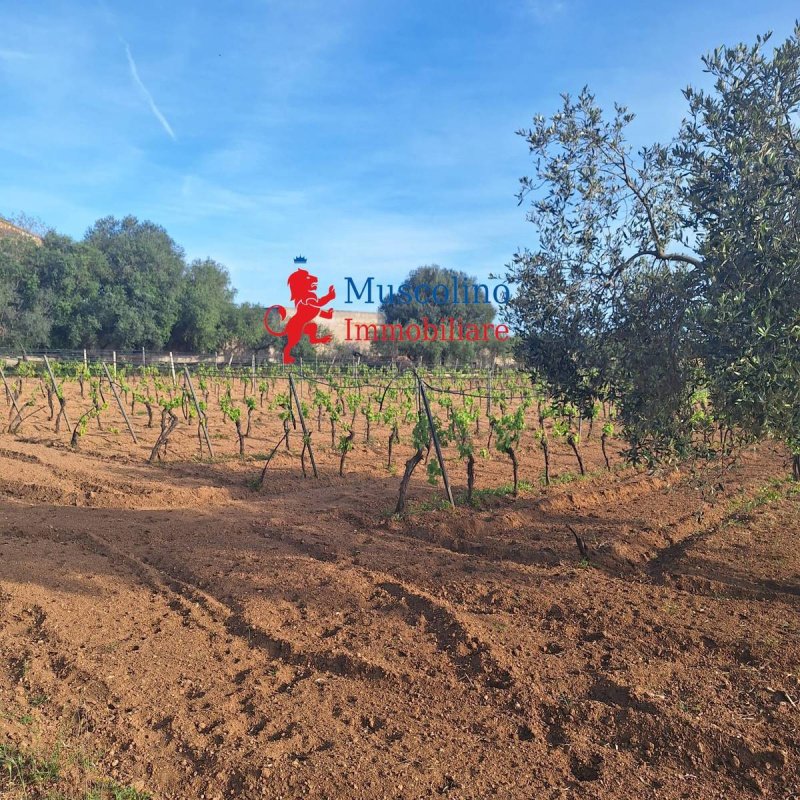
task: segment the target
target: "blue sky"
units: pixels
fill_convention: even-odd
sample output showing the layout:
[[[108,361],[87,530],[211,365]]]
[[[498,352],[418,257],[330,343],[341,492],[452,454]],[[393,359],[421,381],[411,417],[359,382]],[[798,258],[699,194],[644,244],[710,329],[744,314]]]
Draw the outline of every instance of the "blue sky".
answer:
[[[527,125],[534,113],[554,111],[562,91],[576,92],[588,83],[606,107],[619,100],[639,115],[632,133],[643,143],[672,136],[684,111],[681,87],[704,82],[699,57],[718,44],[749,40],[771,28],[779,39],[789,34],[798,8],[791,2],[592,2],[588,0],[383,1],[379,0],[240,0],[236,2],[0,2],[0,215],[25,212],[77,238],[100,216],[132,214],[161,223],[191,258],[210,256],[227,265],[240,300],[267,303],[287,301],[285,282],[294,255],[304,253],[323,287],[350,274],[396,283],[417,265],[436,263],[482,277],[501,270],[516,249],[533,244],[533,230],[515,199],[519,177],[530,168],[526,145],[513,131]]]

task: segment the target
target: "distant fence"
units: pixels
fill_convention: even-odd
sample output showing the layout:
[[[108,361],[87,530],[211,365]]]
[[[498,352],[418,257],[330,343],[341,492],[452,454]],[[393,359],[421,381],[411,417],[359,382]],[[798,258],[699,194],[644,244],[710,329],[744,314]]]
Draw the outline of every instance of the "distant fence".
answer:
[[[250,366],[255,354],[258,363],[275,363],[272,359],[264,358],[263,354],[246,352],[201,354],[163,351],[149,351],[144,348],[136,351],[118,351],[102,349],[61,350],[55,349],[33,350],[22,353],[18,350],[0,349],[0,357],[7,362],[30,361],[42,361],[44,355],[61,362],[100,361],[119,364],[121,366],[150,366],[164,363],[169,364],[172,358],[175,364],[229,366],[227,365]]]
[[[43,364],[45,355],[52,361],[58,363],[84,363],[88,366],[102,362],[115,367],[134,369],[145,367],[155,368],[164,373],[187,366],[191,369],[200,367],[241,372],[254,370],[274,372],[282,372],[287,369],[280,360],[261,352],[246,352],[201,354],[163,351],[118,351],[101,349],[59,350],[41,350],[20,352],[8,349],[0,349],[0,365],[13,370],[19,363]],[[344,372],[365,368],[382,369],[388,372],[402,371],[413,366],[421,366],[404,357],[397,358],[372,354],[364,355],[357,353],[343,357],[321,351],[312,358],[306,360],[298,358],[295,366],[299,371],[312,374],[337,368]],[[454,373],[463,372],[497,372],[506,369],[515,369],[516,365],[509,358],[488,364],[478,363],[451,364],[446,369]]]

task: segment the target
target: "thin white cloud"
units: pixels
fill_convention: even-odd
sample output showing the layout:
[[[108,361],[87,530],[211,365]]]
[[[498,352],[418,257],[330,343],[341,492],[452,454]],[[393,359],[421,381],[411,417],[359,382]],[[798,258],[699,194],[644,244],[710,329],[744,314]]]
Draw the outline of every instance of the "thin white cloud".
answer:
[[[176,142],[177,138],[172,128],[167,120],[156,104],[151,94],[141,79],[139,75],[137,67],[132,55],[129,45],[123,41],[132,78],[137,85],[147,101],[152,112],[159,122],[166,133]]]

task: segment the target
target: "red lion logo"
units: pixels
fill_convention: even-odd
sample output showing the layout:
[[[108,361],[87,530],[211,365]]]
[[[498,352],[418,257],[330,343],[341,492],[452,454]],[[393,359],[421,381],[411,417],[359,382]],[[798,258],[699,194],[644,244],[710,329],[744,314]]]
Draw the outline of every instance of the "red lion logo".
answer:
[[[296,311],[282,331],[274,331],[269,324],[269,313],[276,309],[282,321],[286,319],[287,311],[283,306],[275,305],[266,310],[264,317],[264,327],[273,336],[287,336],[287,343],[283,353],[283,364],[290,364],[296,362],[291,353],[304,334],[308,334],[311,344],[327,344],[332,340],[331,336],[318,336],[318,327],[313,321],[317,316],[324,319],[333,319],[333,309],[323,310],[321,309],[336,297],[334,286],[330,286],[327,295],[317,298],[317,289],[318,279],[303,268],[299,268],[289,276],[287,283],[290,289],[290,296],[295,305]]]

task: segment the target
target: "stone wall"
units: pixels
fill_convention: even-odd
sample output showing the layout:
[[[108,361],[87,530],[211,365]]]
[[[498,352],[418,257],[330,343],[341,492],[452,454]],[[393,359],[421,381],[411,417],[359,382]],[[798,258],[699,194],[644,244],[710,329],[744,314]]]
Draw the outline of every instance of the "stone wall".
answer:
[[[329,330],[333,336],[335,342],[340,343],[345,341],[346,331],[346,319],[351,319],[351,334],[353,324],[376,324],[381,325],[384,321],[384,317],[380,312],[366,311],[359,311],[334,309],[333,320],[319,320],[319,323]],[[366,343],[360,341],[359,345],[363,348]]]

